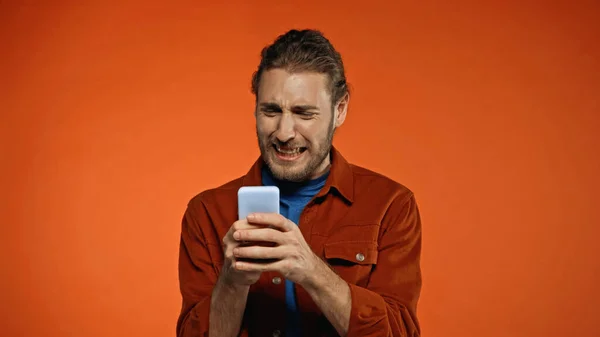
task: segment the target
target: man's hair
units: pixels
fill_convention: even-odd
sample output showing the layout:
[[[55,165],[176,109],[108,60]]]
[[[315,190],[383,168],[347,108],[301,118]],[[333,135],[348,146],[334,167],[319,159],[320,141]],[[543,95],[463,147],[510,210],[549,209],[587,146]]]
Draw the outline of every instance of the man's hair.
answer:
[[[278,68],[283,69],[291,73],[308,72],[314,72],[328,75],[330,93],[332,101],[332,105],[335,105],[348,91],[344,68],[341,56],[334,48],[327,38],[319,31],[307,29],[305,30],[291,30],[284,34],[279,36],[272,44],[264,48],[261,53],[261,61],[252,78],[252,93],[258,98],[258,90],[262,74],[265,71]]]

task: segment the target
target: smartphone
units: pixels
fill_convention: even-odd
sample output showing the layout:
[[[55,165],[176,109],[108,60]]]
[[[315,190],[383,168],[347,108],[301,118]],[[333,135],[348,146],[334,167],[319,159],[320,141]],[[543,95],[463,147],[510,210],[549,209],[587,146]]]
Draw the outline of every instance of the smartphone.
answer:
[[[238,219],[244,219],[251,213],[259,212],[262,213],[275,213],[279,214],[280,210],[280,192],[278,187],[274,186],[243,186],[238,191]]]

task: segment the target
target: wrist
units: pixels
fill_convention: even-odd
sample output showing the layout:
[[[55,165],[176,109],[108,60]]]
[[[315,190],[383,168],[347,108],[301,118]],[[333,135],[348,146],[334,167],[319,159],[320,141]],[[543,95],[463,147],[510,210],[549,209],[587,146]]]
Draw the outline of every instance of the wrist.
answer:
[[[332,280],[339,278],[331,268],[322,260],[318,256],[314,255],[315,266],[311,272],[309,272],[301,286],[309,292],[316,292],[320,290],[325,288]]]
[[[249,291],[250,285],[235,283],[233,281],[226,277],[222,274],[219,278],[217,283],[220,290],[228,293],[237,294],[247,292]]]

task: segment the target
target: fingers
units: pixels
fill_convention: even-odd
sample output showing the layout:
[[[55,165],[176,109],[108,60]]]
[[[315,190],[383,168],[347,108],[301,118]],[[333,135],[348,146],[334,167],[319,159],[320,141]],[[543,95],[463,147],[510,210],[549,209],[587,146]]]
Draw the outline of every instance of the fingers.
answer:
[[[259,229],[239,230],[233,233],[233,236],[236,241],[255,242],[270,242],[278,244],[282,244],[285,243],[285,235],[281,231],[269,228],[261,228]]]
[[[249,223],[246,219],[242,219],[237,221],[231,226],[230,231],[232,233],[239,230],[256,229],[263,228],[265,227],[259,224],[253,224]]]
[[[282,259],[287,256],[286,252],[286,248],[282,246],[275,247],[253,246],[247,246],[245,247],[238,247],[233,250],[233,255],[236,260],[239,259]]]
[[[255,272],[278,271],[285,270],[289,269],[290,262],[284,259],[282,260],[277,260],[273,262],[269,263],[256,263],[244,261],[236,261],[233,267],[237,270],[249,272]]]
[[[277,229],[281,231],[286,232],[292,230],[296,225],[281,215],[276,213],[253,213],[247,216],[247,220],[249,224],[257,224],[265,226],[269,226]]]
[[[250,224],[244,219],[234,222],[234,223],[230,228],[222,240],[224,246],[233,245],[231,244],[237,245],[240,243],[234,239],[232,234],[239,230],[244,230],[264,228],[264,226]]]
[[[229,259],[233,254],[232,249],[249,244],[259,244],[271,243],[277,245],[285,244],[286,237],[283,233],[295,229],[296,225],[279,214],[275,213],[259,213],[249,215],[247,219],[242,219],[235,222],[230,228],[226,235],[222,238],[225,257]]]

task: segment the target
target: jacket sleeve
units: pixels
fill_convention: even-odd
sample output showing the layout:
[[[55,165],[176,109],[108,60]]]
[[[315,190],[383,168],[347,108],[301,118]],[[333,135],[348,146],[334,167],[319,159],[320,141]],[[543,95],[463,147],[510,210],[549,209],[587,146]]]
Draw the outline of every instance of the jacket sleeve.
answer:
[[[208,222],[209,218],[202,203],[192,200],[188,205],[182,220],[178,266],[179,272],[179,282],[182,299],[182,308],[177,323],[177,337],[193,337],[208,336],[209,316],[212,290],[217,280],[217,274],[216,269],[212,262],[205,238],[199,223]]]
[[[203,203],[195,198],[189,203],[182,220],[178,266],[179,272],[179,282],[182,299],[181,311],[177,321],[176,330],[177,337],[203,337],[208,336],[209,326],[209,317],[211,302],[211,295],[218,278],[218,268],[214,264],[210,254],[209,244],[206,239],[207,232],[213,229],[213,224]],[[244,326],[239,336],[247,336]],[[211,250],[215,252],[215,247]]]
[[[393,201],[384,217],[380,239],[377,264],[370,277],[368,285],[364,288],[349,283],[352,303],[348,334],[347,337],[372,336],[420,337],[420,328],[417,318],[416,311],[422,283],[420,265],[421,241],[421,222],[418,208],[414,197],[411,193]]]

